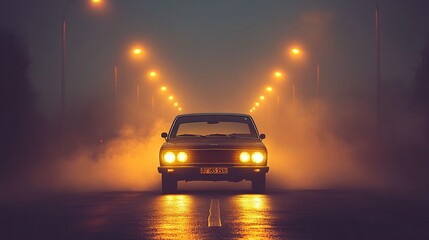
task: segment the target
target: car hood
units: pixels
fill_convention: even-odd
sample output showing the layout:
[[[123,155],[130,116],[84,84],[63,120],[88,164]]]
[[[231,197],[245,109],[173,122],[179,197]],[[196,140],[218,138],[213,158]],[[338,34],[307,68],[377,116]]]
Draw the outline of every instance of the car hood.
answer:
[[[244,149],[242,148],[251,149],[262,149],[266,150],[266,148],[262,142],[258,139],[242,138],[209,137],[205,138],[181,138],[171,139],[167,142],[162,145],[161,150],[166,149]]]

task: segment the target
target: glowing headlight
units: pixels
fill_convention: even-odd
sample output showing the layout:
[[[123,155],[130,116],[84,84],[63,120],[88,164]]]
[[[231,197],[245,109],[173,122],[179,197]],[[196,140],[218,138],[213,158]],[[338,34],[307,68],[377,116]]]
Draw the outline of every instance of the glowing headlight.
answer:
[[[167,163],[173,163],[175,161],[176,157],[174,153],[172,152],[165,152],[163,156],[163,160]]]
[[[249,162],[250,158],[250,154],[247,152],[241,152],[240,157],[239,157],[241,162],[245,163]]]
[[[182,163],[186,162],[188,158],[187,153],[185,152],[179,152],[177,155],[177,160]]]
[[[260,152],[254,152],[251,157],[253,162],[256,163],[262,163],[264,160],[264,155]]]

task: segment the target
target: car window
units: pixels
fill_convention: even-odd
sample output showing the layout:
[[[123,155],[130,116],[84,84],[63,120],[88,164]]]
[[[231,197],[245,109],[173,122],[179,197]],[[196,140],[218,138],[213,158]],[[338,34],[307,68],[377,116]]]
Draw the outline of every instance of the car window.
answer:
[[[177,119],[172,129],[171,136],[172,138],[177,137],[209,136],[223,136],[246,137],[257,137],[257,133],[255,128],[251,119],[247,117],[235,116],[188,116]]]
[[[202,122],[195,122],[191,123],[184,123],[179,125],[176,136],[180,136],[181,135],[186,134],[205,135],[203,136],[218,134],[223,134],[227,135],[234,134],[251,134],[248,124],[244,123],[232,122],[218,122],[214,123]]]

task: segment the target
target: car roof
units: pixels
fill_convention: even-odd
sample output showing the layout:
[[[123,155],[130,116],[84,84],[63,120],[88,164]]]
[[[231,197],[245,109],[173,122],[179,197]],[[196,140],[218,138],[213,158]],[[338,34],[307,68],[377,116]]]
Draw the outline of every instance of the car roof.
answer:
[[[247,114],[239,113],[186,113],[188,114],[183,114],[177,115],[177,117],[181,117],[196,116],[235,116],[246,117],[250,117],[251,119],[251,116]]]

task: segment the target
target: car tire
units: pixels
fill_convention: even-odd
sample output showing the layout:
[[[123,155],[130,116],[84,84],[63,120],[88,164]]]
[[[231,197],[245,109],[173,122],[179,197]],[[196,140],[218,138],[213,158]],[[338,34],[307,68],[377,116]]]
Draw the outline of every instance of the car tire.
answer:
[[[176,180],[170,176],[166,175],[167,174],[162,174],[162,193],[167,194],[176,192],[177,188],[177,180]]]
[[[252,191],[255,193],[265,193],[266,179],[266,175],[264,174],[262,174],[257,176],[253,179],[252,180]]]

